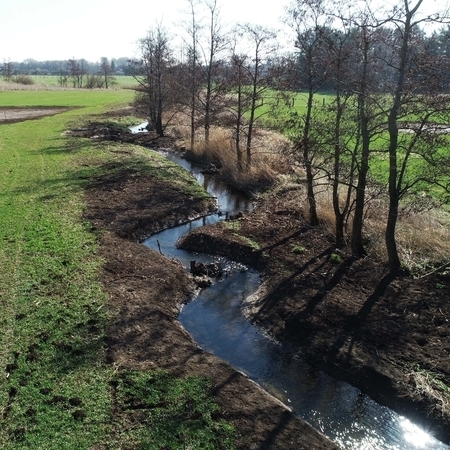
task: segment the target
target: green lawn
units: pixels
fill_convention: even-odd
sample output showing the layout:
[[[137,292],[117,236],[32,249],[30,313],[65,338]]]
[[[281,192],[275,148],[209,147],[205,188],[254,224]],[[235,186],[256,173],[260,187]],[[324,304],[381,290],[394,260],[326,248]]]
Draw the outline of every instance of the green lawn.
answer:
[[[115,426],[111,421],[111,401],[110,384],[115,375],[111,367],[104,362],[103,335],[107,319],[106,296],[97,280],[102,261],[96,256],[96,238],[90,231],[90,225],[82,220],[84,204],[83,187],[94,169],[83,167],[83,161],[106,162],[112,154],[94,146],[89,139],[70,139],[64,133],[69,124],[75,123],[84,117],[125,105],[132,99],[133,92],[126,90],[98,91],[0,91],[0,106],[63,106],[78,107],[55,116],[0,126],[0,329],[0,449],[88,449],[98,443],[121,449],[121,436],[110,437]],[[198,397],[197,380],[187,381],[187,387],[172,388],[186,397],[184,389],[192,390],[194,399]],[[145,434],[134,431],[134,442],[141,442],[149,437],[149,430],[144,428]],[[212,408],[210,400],[200,398],[207,418]],[[161,386],[166,389],[176,381],[166,377]],[[168,411],[159,412],[169,424],[171,403]],[[138,378],[152,376],[148,374],[136,374]],[[137,160],[142,161],[142,154],[138,154]],[[226,426],[224,435],[229,436]]]
[[[48,86],[60,86],[60,77],[56,75],[32,75],[31,77],[35,84],[43,85]],[[133,77],[129,76],[121,75],[123,76],[115,76],[114,84],[113,88],[119,88],[132,86],[137,84]],[[71,87],[70,79],[67,86]]]

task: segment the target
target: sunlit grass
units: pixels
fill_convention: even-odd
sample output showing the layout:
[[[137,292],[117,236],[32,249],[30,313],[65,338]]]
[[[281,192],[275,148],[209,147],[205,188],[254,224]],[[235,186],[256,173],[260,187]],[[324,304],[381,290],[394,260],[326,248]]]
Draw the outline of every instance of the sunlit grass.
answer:
[[[66,86],[61,86],[60,76],[56,75],[29,75],[34,84],[27,86],[14,83],[14,77],[9,83],[3,80],[0,84],[3,88],[7,89],[8,88],[30,90],[50,88],[51,89],[57,88],[70,89],[72,85],[70,78],[67,81]],[[122,75],[118,76],[114,75],[114,80],[109,89],[116,89],[129,88],[137,84],[135,79],[131,76]]]
[[[1,389],[1,414],[4,419],[0,433],[0,447],[5,448],[86,448],[102,438],[101,427],[85,426],[76,414],[89,418],[91,422],[105,422],[109,413],[109,398],[100,331],[105,320],[105,312],[99,307],[107,301],[97,280],[100,261],[95,256],[96,242],[80,219],[84,205],[81,186],[71,172],[74,155],[67,151],[65,141],[61,134],[67,121],[78,109],[52,117],[0,126],[2,134],[0,176],[0,257],[3,263],[0,273],[2,320],[0,372],[4,378]],[[74,97],[63,98],[60,93],[49,94],[18,92],[15,102],[11,94],[3,95],[3,104],[18,105],[48,104],[64,106],[73,104]],[[91,109],[100,111],[104,106],[91,102]],[[96,335],[88,332],[91,324],[99,330]]]
[[[103,335],[108,320],[106,303],[108,299],[99,280],[102,262],[97,255],[97,241],[88,224],[82,218],[85,206],[83,189],[89,179],[110,162],[132,165],[138,171],[152,171],[162,177],[175,178],[180,185],[200,196],[200,191],[196,183],[196,190],[188,183],[187,176],[183,179],[157,155],[149,156],[145,150],[132,146],[124,153],[114,153],[114,143],[101,145],[88,139],[70,137],[65,132],[69,126],[85,120],[87,114],[96,114],[126,105],[133,95],[130,91],[26,91],[0,92],[0,103],[5,106],[40,106],[44,105],[77,107],[55,116],[0,126],[0,259],[2,263],[0,271],[0,381],[0,449],[86,449],[103,444],[122,449],[122,435],[111,437],[117,425],[111,421],[112,402],[111,387],[115,372],[105,362]],[[168,424],[171,420],[170,407],[165,417]],[[139,444],[145,436],[139,434],[135,443]],[[186,388],[181,386],[178,391],[183,397]]]

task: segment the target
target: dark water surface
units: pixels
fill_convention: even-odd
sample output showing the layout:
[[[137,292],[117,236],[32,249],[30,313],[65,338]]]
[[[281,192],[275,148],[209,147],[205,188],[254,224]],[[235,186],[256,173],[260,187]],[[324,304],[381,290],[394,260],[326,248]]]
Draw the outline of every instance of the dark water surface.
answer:
[[[380,405],[349,384],[336,380],[284,351],[281,346],[269,338],[257,327],[251,324],[242,313],[241,308],[243,299],[255,292],[261,281],[259,274],[251,270],[243,271],[241,264],[220,260],[227,270],[227,276],[217,281],[209,288],[204,290],[190,303],[184,307],[179,317],[180,322],[202,348],[220,357],[261,385],[269,392],[287,405],[299,416],[321,431],[344,449],[378,450],[387,449],[398,450],[421,449],[450,449],[450,447],[438,441],[419,427],[390,409]],[[213,256],[196,254],[175,248],[175,244],[179,237],[197,227],[222,220],[228,213],[239,210],[251,211],[251,202],[240,193],[234,191],[212,177],[202,174],[189,163],[178,156],[168,153],[168,158],[177,162],[192,173],[211,195],[217,198],[220,212],[178,227],[167,230],[152,236],[143,243],[149,247],[158,250],[158,245],[165,256],[178,258],[188,269],[190,260],[209,262],[221,259]]]

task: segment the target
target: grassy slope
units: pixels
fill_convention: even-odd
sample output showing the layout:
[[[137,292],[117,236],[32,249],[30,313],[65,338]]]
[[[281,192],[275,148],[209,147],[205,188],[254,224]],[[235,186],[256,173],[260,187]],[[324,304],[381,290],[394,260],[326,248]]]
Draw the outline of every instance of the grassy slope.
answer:
[[[8,376],[0,392],[2,416],[6,419],[0,431],[0,447],[20,448],[22,440],[25,447],[41,448],[84,448],[101,438],[102,428],[95,423],[106,422],[109,404],[107,381],[103,365],[100,334],[104,313],[101,307],[106,300],[96,280],[99,263],[95,257],[95,241],[80,219],[83,206],[83,195],[79,180],[71,176],[72,154],[65,152],[65,141],[62,135],[66,122],[81,113],[101,111],[105,106],[119,103],[130,97],[130,93],[124,91],[110,97],[101,93],[70,93],[18,91],[0,94],[0,103],[6,106],[49,105],[80,106],[84,104],[91,105],[82,112],[78,109],[57,116],[1,126],[0,207],[0,233],[2,269],[0,275],[2,315],[1,319],[0,374]],[[95,418],[94,425],[78,420],[83,415]],[[89,333],[89,327],[95,327],[100,331],[96,337]]]
[[[62,134],[69,123],[86,114],[94,114],[122,104],[131,99],[132,91],[52,92],[15,91],[0,93],[0,105],[5,106],[48,105],[84,106],[56,116],[0,126],[0,259],[2,263],[0,271],[0,328],[0,378],[0,448],[84,449],[107,441],[113,427],[110,416],[110,382],[114,375],[112,368],[104,363],[102,335],[106,319],[106,297],[97,280],[100,262],[95,254],[97,241],[81,219],[83,207],[83,187],[90,170],[79,171],[80,159],[105,161],[109,154],[94,149],[90,140],[78,140],[76,146]],[[120,448],[119,442],[109,442],[115,448]]]

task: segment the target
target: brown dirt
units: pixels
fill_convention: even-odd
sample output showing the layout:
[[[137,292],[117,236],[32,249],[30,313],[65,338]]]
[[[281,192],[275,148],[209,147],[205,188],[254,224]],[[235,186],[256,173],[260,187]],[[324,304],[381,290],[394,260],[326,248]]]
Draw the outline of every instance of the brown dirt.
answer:
[[[384,264],[370,258],[355,260],[333,246],[333,238],[320,228],[312,229],[307,226],[302,209],[291,205],[300,205],[302,200],[300,193],[291,191],[266,200],[257,205],[254,212],[239,220],[239,225],[227,226],[223,223],[195,230],[180,244],[184,248],[219,253],[253,265],[265,271],[264,276],[265,281],[258,294],[247,300],[246,311],[250,318],[303,358],[334,376],[349,382],[382,403],[428,428],[435,435],[448,443],[450,435],[450,394],[450,277],[446,272],[434,273],[419,279],[414,279],[404,274],[395,278],[388,276]],[[257,251],[249,244],[249,240],[259,243],[261,248]],[[333,262],[334,254],[339,255],[341,262]]]
[[[239,435],[238,449],[333,449],[337,447],[297,417],[253,382],[216,357],[201,350],[178,322],[177,317],[181,305],[192,297],[194,286],[191,278],[179,263],[165,258],[158,253],[136,242],[138,238],[175,223],[178,219],[208,211],[211,204],[200,202],[180,193],[170,185],[149,176],[138,175],[131,170],[113,170],[96,179],[86,191],[87,207],[85,216],[92,224],[93,230],[99,233],[99,256],[105,260],[102,281],[110,297],[109,306],[112,318],[107,334],[108,360],[116,369],[166,369],[179,376],[200,375],[208,377],[212,382],[213,388],[212,392],[221,409],[221,416],[234,425]]]
[[[0,107],[0,123],[4,123],[6,122],[10,123],[17,122],[25,120],[33,119],[37,119],[45,116],[49,116],[61,113],[68,110],[70,108],[62,107]]]

